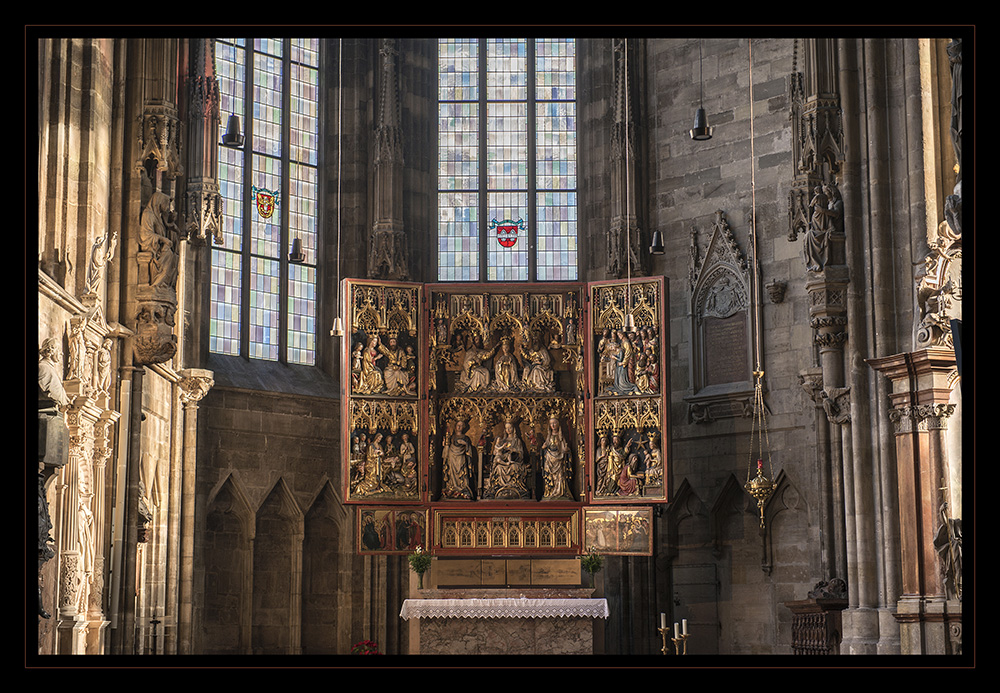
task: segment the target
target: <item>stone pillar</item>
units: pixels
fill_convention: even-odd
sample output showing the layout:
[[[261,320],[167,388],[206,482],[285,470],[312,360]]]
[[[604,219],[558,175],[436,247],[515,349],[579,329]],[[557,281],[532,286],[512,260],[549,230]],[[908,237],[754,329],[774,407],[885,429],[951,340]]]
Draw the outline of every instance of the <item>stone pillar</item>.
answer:
[[[901,651],[905,654],[956,654],[961,652],[961,536],[953,521],[956,513],[947,506],[949,467],[961,464],[961,460],[948,460],[947,422],[955,408],[951,398],[956,369],[954,351],[945,348],[932,347],[923,350],[870,360],[869,365],[888,379],[890,388],[891,418],[894,425],[899,498],[902,589],[895,616],[900,625]]]
[[[177,654],[193,654],[192,630],[193,622],[193,603],[195,508],[196,491],[198,403],[214,384],[212,371],[197,369],[187,369],[180,372],[181,378],[179,384],[184,412],[183,468],[181,481],[180,560]]]

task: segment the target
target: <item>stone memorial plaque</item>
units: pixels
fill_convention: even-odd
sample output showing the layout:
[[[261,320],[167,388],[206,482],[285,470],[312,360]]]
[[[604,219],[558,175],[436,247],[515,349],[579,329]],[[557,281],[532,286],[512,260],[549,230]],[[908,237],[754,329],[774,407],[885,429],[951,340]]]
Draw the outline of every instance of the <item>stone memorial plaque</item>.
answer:
[[[750,380],[747,353],[747,334],[746,313],[741,311],[726,318],[707,317],[704,321],[704,350],[706,385],[716,385]]]

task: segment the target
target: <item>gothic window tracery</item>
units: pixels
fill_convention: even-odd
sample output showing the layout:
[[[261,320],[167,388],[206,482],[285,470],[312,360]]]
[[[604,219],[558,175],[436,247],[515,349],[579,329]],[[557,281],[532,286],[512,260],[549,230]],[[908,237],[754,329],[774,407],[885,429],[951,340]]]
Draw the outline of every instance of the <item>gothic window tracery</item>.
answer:
[[[222,242],[212,246],[212,280],[210,346],[211,352],[308,365],[315,363],[316,338],[319,159],[319,39],[216,39],[216,65],[220,84],[221,128],[229,128],[229,115],[237,115],[246,136],[242,147],[219,146],[219,181],[224,206]],[[301,248],[301,259],[292,253]]]
[[[439,172],[438,281],[570,281],[577,280],[576,137],[575,41],[571,39],[440,39],[439,44]]]

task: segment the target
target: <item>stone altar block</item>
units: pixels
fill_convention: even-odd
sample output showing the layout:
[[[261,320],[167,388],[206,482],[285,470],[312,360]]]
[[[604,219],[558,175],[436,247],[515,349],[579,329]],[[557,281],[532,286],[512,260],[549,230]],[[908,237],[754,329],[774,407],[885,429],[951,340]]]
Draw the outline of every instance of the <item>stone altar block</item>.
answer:
[[[404,601],[400,614],[404,620],[419,619],[418,638],[411,637],[411,654],[541,654],[545,655],[594,654],[594,619],[608,618],[607,600],[567,596],[566,592],[580,592],[576,590],[551,591],[557,594],[541,596],[544,590],[537,590],[529,597],[525,591],[509,590],[495,590],[496,595],[441,598],[409,599]]]

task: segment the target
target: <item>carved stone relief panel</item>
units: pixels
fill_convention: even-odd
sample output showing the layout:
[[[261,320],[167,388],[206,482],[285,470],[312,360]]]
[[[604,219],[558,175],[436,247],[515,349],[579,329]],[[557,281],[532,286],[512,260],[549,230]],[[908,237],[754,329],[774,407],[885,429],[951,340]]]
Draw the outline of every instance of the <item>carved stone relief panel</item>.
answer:
[[[719,418],[749,415],[752,410],[753,382],[752,356],[755,331],[751,314],[751,283],[750,270],[722,211],[717,211],[712,233],[703,259],[699,260],[696,251],[692,255],[691,290],[692,350],[691,358],[693,394],[685,398],[689,406],[689,419],[696,423],[707,423]]]

